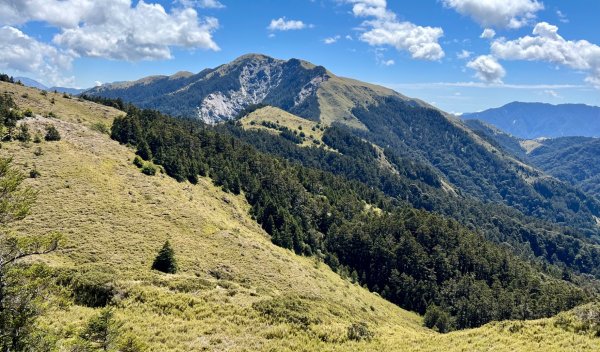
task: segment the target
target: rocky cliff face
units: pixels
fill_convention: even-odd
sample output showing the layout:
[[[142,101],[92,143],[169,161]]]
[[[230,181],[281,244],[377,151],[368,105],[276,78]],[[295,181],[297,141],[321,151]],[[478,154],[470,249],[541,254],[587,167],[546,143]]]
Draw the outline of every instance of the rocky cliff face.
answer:
[[[238,77],[239,83],[239,88],[235,90],[229,90],[224,92],[218,91],[208,94],[201,102],[197,109],[198,118],[202,119],[205,123],[216,123],[225,120],[231,119],[249,105],[262,103],[272,90],[278,87],[281,81],[283,73],[282,65],[282,61],[275,60],[271,61],[260,57],[253,57],[244,61]]]

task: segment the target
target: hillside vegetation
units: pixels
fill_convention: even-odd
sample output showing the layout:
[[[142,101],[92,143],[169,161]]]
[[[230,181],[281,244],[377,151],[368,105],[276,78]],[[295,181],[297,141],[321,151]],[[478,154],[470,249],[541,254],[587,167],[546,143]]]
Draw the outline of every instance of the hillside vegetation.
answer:
[[[107,135],[82,123],[66,121],[57,109],[53,118],[36,116],[22,121],[34,135],[52,124],[60,132],[60,141],[39,143],[12,141],[3,143],[0,155],[12,157],[15,166],[26,173],[35,168],[39,174],[25,183],[40,193],[29,217],[12,224],[8,230],[27,236],[56,230],[64,233],[66,240],[58,253],[36,259],[47,264],[70,283],[66,288],[73,290],[71,302],[49,306],[35,328],[46,333],[47,345],[59,350],[72,350],[78,345],[90,320],[100,316],[111,316],[115,327],[108,348],[112,350],[125,345],[152,351],[226,350],[231,351],[262,350],[369,351],[373,350],[456,351],[468,350],[523,351],[592,351],[600,348],[600,340],[594,337],[594,324],[585,319],[597,308],[589,306],[551,318],[526,322],[509,321],[489,324],[477,329],[441,334],[423,327],[420,316],[405,311],[335,273],[314,257],[302,257],[272,244],[268,235],[248,216],[250,206],[243,197],[224,192],[207,178],[199,177],[196,183],[178,182],[159,171],[155,176],[147,176],[132,164],[134,150],[111,140]],[[174,247],[180,270],[176,274],[164,275],[149,269],[155,256],[167,238]],[[64,101],[71,110],[89,106],[89,121],[94,122],[94,113],[103,111],[104,107],[75,100]],[[26,109],[29,103],[24,99],[18,107]],[[33,95],[35,90],[16,87],[24,90]],[[113,315],[104,314],[109,307]]]
[[[490,125],[478,120],[467,120],[468,124],[481,135],[492,143],[521,159],[533,165],[549,174],[578,188],[588,194],[600,197],[600,179],[599,175],[600,169],[600,139],[591,137],[576,137],[542,138],[531,140],[521,139],[496,129]]]

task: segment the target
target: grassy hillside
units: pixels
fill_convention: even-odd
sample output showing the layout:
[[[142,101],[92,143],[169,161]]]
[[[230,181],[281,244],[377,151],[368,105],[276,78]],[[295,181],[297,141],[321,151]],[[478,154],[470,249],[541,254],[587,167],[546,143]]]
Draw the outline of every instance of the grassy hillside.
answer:
[[[321,145],[324,128],[319,123],[296,116],[276,107],[267,106],[258,109],[247,115],[240,121],[245,129],[252,130],[265,130],[277,134],[281,134],[280,128],[284,127],[298,134],[302,133],[305,135],[301,144],[303,146]]]
[[[0,156],[11,156],[16,166],[26,172],[34,167],[42,174],[26,182],[40,193],[31,215],[10,229],[23,234],[39,234],[57,230],[66,234],[66,243],[58,253],[39,259],[60,270],[73,269],[82,277],[108,273],[115,292],[113,303],[116,319],[123,323],[122,335],[135,336],[151,351],[182,351],[197,350],[220,351],[374,351],[437,351],[443,348],[448,351],[592,351],[600,349],[600,340],[582,327],[581,310],[538,321],[492,323],[480,328],[442,335],[422,327],[422,318],[399,308],[334,273],[323,264],[275,246],[248,214],[248,205],[242,197],[224,193],[204,177],[195,185],[177,182],[162,174],[151,177],[143,174],[131,163],[134,152],[87,126],[99,121],[108,122],[103,113],[105,107],[72,99],[53,104],[57,118],[34,117],[24,121],[34,133],[52,123],[61,132],[62,141],[25,144],[18,142],[3,143]],[[54,334],[56,350],[67,351],[89,318],[98,313],[100,309],[69,304],[50,308],[38,326]],[[181,269],[176,275],[159,274],[149,269],[153,258],[166,239],[171,240]],[[348,329],[352,324],[365,322],[374,337],[369,341],[348,340]],[[2,87],[20,94],[27,92],[30,97],[18,101],[22,109],[36,104],[35,90],[16,86]]]

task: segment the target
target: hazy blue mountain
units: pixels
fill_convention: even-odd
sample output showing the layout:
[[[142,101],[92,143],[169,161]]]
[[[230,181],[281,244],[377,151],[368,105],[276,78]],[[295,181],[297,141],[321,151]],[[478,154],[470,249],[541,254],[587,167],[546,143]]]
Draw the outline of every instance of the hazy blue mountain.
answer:
[[[36,88],[43,90],[52,91],[56,91],[61,93],[65,93],[73,95],[77,95],[89,89],[83,89],[64,87],[55,86],[51,87],[48,87],[41,83],[33,79],[26,77],[14,77],[15,81],[20,81],[26,86]]]
[[[33,79],[26,77],[14,77],[15,82],[16,81],[20,81],[24,85],[30,87],[37,88],[43,90],[48,90],[48,87],[41,83]]]
[[[542,103],[531,103],[513,102],[498,108],[490,109],[476,113],[467,113],[462,115],[463,120],[478,119],[486,122],[516,137],[527,139],[533,139],[543,137],[552,138],[556,137],[577,136],[600,137],[600,107],[591,106],[580,104],[570,104],[554,105]]]
[[[56,91],[61,93],[65,93],[73,95],[77,95],[87,90],[87,89],[70,88],[66,87],[51,87],[46,90],[52,91]]]

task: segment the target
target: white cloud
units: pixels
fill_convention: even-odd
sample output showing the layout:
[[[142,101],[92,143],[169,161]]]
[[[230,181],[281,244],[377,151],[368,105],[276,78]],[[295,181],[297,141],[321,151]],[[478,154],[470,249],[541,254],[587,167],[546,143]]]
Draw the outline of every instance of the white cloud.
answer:
[[[50,85],[65,85],[72,84],[74,78],[63,78],[61,71],[70,69],[72,63],[73,57],[62,52],[53,46],[40,42],[33,38],[25,34],[16,28],[8,26],[0,27],[0,68],[14,70],[23,73],[32,75]]]
[[[211,17],[200,19],[196,10],[190,7],[175,8],[168,12],[159,4],[147,3],[142,0],[132,7],[132,0],[105,0],[101,1],[85,0],[9,0],[0,2],[0,22],[10,24],[20,24],[32,21],[40,21],[59,28],[62,31],[53,38],[53,43],[63,47],[73,55],[128,60],[132,61],[148,59],[171,59],[171,47],[197,48],[219,50],[211,35],[218,27],[218,20]],[[189,2],[208,5],[217,5],[215,1],[190,1]]]
[[[457,58],[460,59],[466,59],[470,57],[473,53],[469,51],[463,49],[462,51],[456,54]]]
[[[445,54],[438,41],[443,35],[443,30],[438,27],[425,27],[416,25],[406,21],[402,22],[397,20],[396,14],[387,9],[387,2],[384,0],[346,0],[353,5],[352,11],[355,17],[361,17],[372,18],[363,22],[361,26],[364,31],[360,36],[360,40],[365,42],[372,46],[380,46],[389,45],[394,47],[400,51],[408,51],[414,59],[437,60],[443,58]]]
[[[389,59],[385,58],[385,52],[388,50],[384,48],[376,48],[375,51],[375,58],[378,65],[387,66],[391,66],[395,64],[395,62],[393,59]]]
[[[524,26],[534,19],[538,11],[544,9],[543,3],[537,0],[442,0],[444,5],[455,10],[461,14],[470,17],[482,26],[487,27],[510,28],[519,28]]]
[[[543,93],[553,98],[562,98],[556,91],[551,89],[546,89],[548,90],[544,90]]]
[[[326,44],[333,44],[335,43],[341,38],[340,35],[334,35],[336,36],[326,38],[322,41]]]
[[[585,40],[572,41],[566,40],[558,34],[558,27],[544,22],[537,24],[533,30],[533,36],[525,36],[514,40],[508,41],[502,39],[494,41],[491,46],[492,54],[497,57],[506,60],[546,61],[555,64],[560,64],[571,68],[588,72],[586,82],[600,88],[600,46],[591,43]]]
[[[280,17],[282,18],[272,20],[267,28],[272,31],[279,31],[300,30],[306,28],[310,26],[299,20],[288,20],[284,17]]]
[[[101,86],[103,83],[100,81],[95,81],[94,84],[96,87]]]
[[[184,6],[185,7],[196,7],[201,8],[216,9],[220,9],[225,8],[225,4],[224,6],[220,1],[216,0],[177,0],[176,2]]]
[[[467,67],[476,71],[476,77],[483,81],[491,83],[502,83],[502,79],[506,74],[505,69],[497,61],[493,56],[489,55],[482,55],[467,63]]]
[[[557,10],[556,13],[558,17],[560,22],[563,23],[569,23],[569,20],[565,14],[559,10]]]
[[[489,28],[485,28],[481,35],[480,34],[480,38],[485,39],[491,39],[495,37],[496,33],[493,29]]]
[[[153,59],[168,59],[172,58],[170,47],[175,46],[187,48],[200,48],[218,51],[220,47],[212,40],[212,32],[218,28],[218,20],[210,17],[200,20],[196,11],[192,8],[174,9],[168,14],[160,4],[150,4],[140,1],[135,8],[130,7],[130,0],[111,0],[102,3],[107,6],[103,9],[112,13],[108,20],[92,18],[83,19],[83,23],[77,27],[65,29],[59,34],[54,37],[53,42],[70,50],[80,56],[97,57],[133,61]]]

